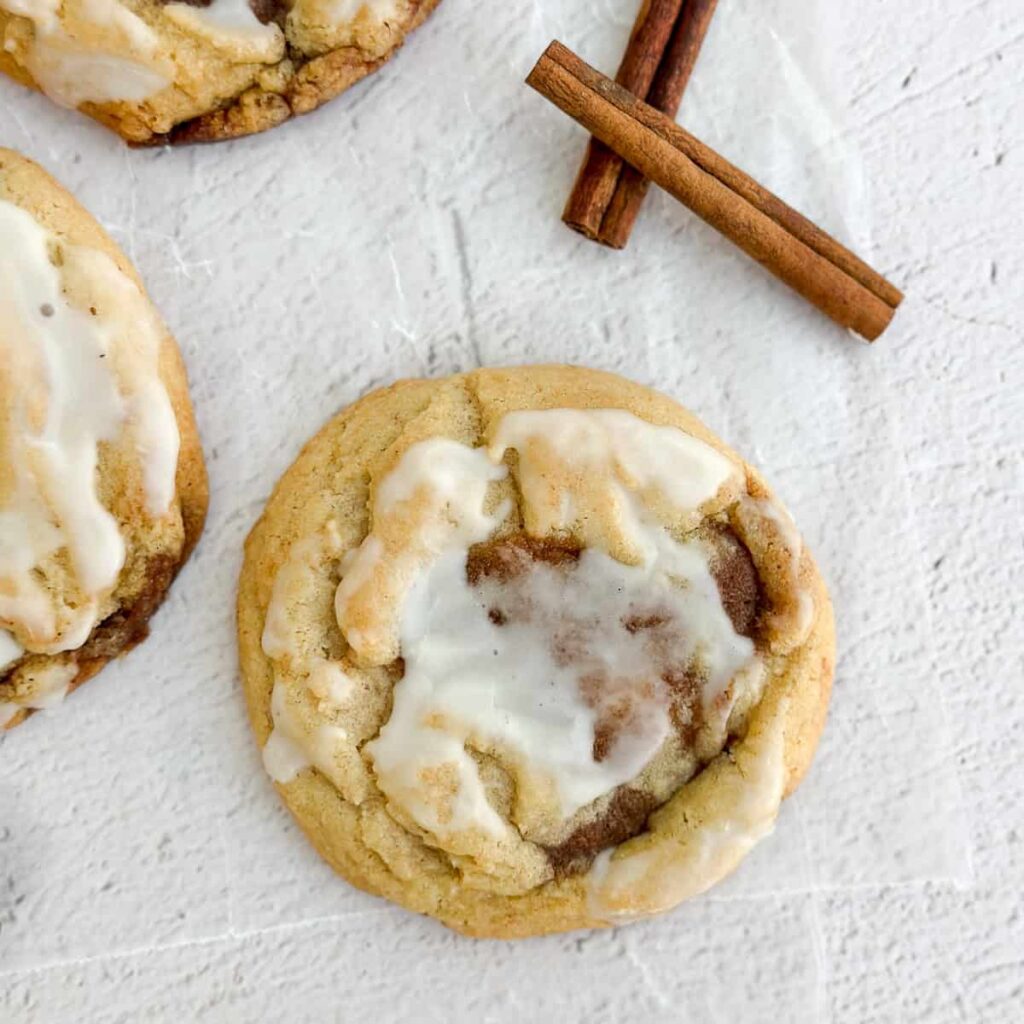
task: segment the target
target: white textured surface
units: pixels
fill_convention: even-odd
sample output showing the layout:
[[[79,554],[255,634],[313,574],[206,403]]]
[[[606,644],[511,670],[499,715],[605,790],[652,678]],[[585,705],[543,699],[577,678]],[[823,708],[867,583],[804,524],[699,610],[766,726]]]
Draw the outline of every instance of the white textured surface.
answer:
[[[628,253],[611,254],[575,238],[557,219],[582,146],[582,133],[520,83],[542,46],[557,35],[599,66],[613,69],[635,10],[633,0],[516,0],[498,5],[449,0],[390,68],[319,113],[255,140],[176,152],[130,152],[98,128],[3,81],[0,140],[37,158],[73,189],[125,246],[185,349],[214,489],[208,532],[143,646],[67,702],[0,741],[0,1020],[19,1022],[178,1020],[602,1021],[1019,1021],[1024,1000],[1024,807],[1021,587],[1024,504],[1021,208],[1024,204],[1024,10],[1019,2],[724,0],[683,111],[689,127],[853,245],[909,292],[893,328],[873,349],[848,339],[662,195],[652,195]],[[666,918],[613,932],[507,944],[470,942],[346,887],[330,875],[289,824],[261,770],[236,683],[232,602],[242,540],[278,475],[329,413],[391,378],[523,360],[577,360],[623,372],[675,394],[763,468],[792,508],[835,591],[841,653],[833,713],[815,770],[768,840],[724,887]]]

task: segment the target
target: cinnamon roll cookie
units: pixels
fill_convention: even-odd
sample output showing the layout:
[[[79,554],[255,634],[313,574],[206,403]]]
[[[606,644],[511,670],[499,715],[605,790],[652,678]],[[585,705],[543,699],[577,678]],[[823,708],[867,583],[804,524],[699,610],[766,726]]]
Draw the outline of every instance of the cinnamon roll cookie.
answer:
[[[207,501],[206,477],[179,350],[148,300],[134,268],[88,213],[38,166],[11,151],[0,149],[0,728],[16,725],[34,709],[50,706],[147,635],[147,623],[201,532]]]
[[[513,937],[605,925],[664,911],[720,881],[772,829],[783,798],[795,789],[811,761],[826,714],[833,671],[833,615],[825,587],[788,514],[759,475],[673,400],[615,376],[570,366],[479,371],[440,381],[406,381],[363,398],[327,424],[284,475],[247,543],[238,607],[242,672],[252,722],[265,764],[282,797],[317,849],[348,881],[474,936]]]
[[[89,0],[0,0],[0,70],[26,85],[33,86],[63,106],[80,109],[134,144],[205,142],[244,136],[271,128],[296,115],[309,112],[380,67],[426,17],[440,0]]]

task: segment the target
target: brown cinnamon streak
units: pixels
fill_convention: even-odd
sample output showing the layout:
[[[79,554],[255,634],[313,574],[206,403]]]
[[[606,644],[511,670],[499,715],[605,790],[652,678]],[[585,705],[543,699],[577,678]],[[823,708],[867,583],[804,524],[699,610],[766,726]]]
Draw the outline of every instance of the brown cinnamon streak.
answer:
[[[616,78],[621,86],[672,118],[676,115],[716,7],[718,0],[644,0]],[[649,181],[602,142],[591,138],[586,156],[563,214],[564,222],[587,237],[614,248],[625,248],[648,189]]]
[[[886,329],[903,297],[899,290],[845,247],[673,121],[585,63],[562,44],[553,41],[526,81],[650,180],[658,184],[836,322],[873,341]]]

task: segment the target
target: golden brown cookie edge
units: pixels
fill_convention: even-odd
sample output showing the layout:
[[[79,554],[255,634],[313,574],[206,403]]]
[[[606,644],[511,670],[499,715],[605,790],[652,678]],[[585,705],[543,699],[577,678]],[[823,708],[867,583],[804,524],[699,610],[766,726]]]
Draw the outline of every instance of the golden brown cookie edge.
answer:
[[[208,477],[188,387],[187,373],[179,346],[161,319],[162,339],[160,355],[161,377],[169,395],[178,425],[180,445],[176,482],[185,535],[178,563],[156,599],[149,595],[142,596],[151,606],[135,632],[115,653],[87,660],[69,685],[69,694],[93,677],[112,659],[128,652],[148,635],[148,620],[157,611],[174,579],[194,549],[204,526],[209,500]],[[0,197],[26,210],[48,229],[71,243],[89,246],[105,253],[148,296],[137,270],[89,211],[43,167],[16,151],[0,147]],[[22,723],[34,712],[24,708],[3,727],[9,730]],[[98,623],[83,649],[104,624]],[[131,614],[132,608],[117,610]]]
[[[390,397],[414,389],[438,387],[455,380],[472,381],[479,401],[481,384],[496,394],[532,391],[529,375],[545,376],[545,393],[555,389],[554,377],[572,389],[581,408],[607,406],[625,408],[655,423],[679,426],[736,461],[770,498],[775,495],[763,478],[684,406],[659,392],[612,373],[578,366],[541,365],[477,370],[437,380],[408,379],[371,392],[336,414],[312,437],[280,479],[246,542],[237,607],[242,684],[253,729],[261,749],[271,731],[270,703],[274,672],[261,647],[262,628],[274,576],[285,559],[291,539],[281,536],[277,513],[296,507],[292,487],[328,463],[330,442],[357,416],[370,415],[375,404],[386,408]],[[274,784],[294,820],[320,855],[350,884],[418,913],[428,914],[461,934],[477,938],[514,939],[612,925],[588,913],[584,876],[567,877],[519,897],[501,897],[475,891],[466,894],[453,884],[445,897],[430,899],[413,891],[372,852],[349,841],[360,830],[358,809],[349,803],[314,769],[288,784]],[[813,761],[826,719],[836,658],[832,604],[815,561],[806,547],[801,554],[800,580],[813,594],[816,612],[806,641],[787,657],[785,670],[772,680],[775,690],[788,692],[785,732],[786,797],[796,790]],[[505,411],[497,406],[491,419]],[[554,407],[541,401],[537,408]]]
[[[298,65],[284,93],[273,92],[257,86],[249,87],[222,106],[175,125],[168,133],[153,132],[138,113],[140,105],[125,103],[83,103],[77,110],[116,133],[132,148],[148,148],[228,141],[264,132],[300,115],[312,112],[382,67],[403,47],[408,36],[425,22],[442,0],[419,0],[394,46],[382,57],[369,59],[355,47],[343,47],[304,61]],[[0,48],[0,71],[21,85],[39,92],[43,91],[28,71]],[[4,33],[5,25],[17,16],[0,9],[0,38]]]

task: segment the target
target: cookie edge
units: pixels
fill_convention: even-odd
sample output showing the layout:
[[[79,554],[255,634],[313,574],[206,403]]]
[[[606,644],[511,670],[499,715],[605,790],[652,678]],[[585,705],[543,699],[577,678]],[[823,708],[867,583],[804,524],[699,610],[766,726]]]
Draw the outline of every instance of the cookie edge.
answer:
[[[749,487],[752,482],[771,499],[775,493],[756,469],[739,456],[684,405],[667,395],[617,374],[580,366],[544,364],[480,369],[433,380],[409,379],[370,392],[332,416],[306,444],[278,481],[264,509],[246,539],[236,607],[241,678],[250,722],[260,749],[270,733],[269,703],[273,680],[272,664],[263,654],[260,641],[266,609],[259,595],[258,564],[271,537],[276,503],[286,501],[293,481],[350,418],[363,414],[397,390],[441,385],[456,380],[486,380],[500,387],[502,376],[527,373],[564,374],[581,390],[627,389],[621,407],[627,407],[630,396],[670,410],[669,414],[686,420],[686,429],[744,467]],[[329,783],[314,771],[297,790],[274,783],[280,797],[311,845],[343,879],[363,891],[385,898],[413,912],[426,913],[458,933],[475,938],[516,939],[577,930],[611,927],[611,923],[580,912],[586,905],[583,877],[569,880],[546,906],[517,914],[517,898],[496,897],[475,907],[472,915],[460,913],[460,904],[419,906],[409,888],[389,872],[369,874],[360,863],[363,859],[341,842],[325,841],[322,800],[335,804],[342,819],[352,812]],[[800,583],[812,590],[816,610],[807,638],[787,661],[786,671],[779,676],[778,687],[798,690],[797,699],[789,701],[784,719],[785,798],[796,791],[812,764],[826,723],[835,670],[834,614],[830,596],[813,556],[805,546],[801,554]]]
[[[70,683],[67,692],[71,693],[99,673],[107,663],[131,650],[148,636],[148,622],[160,607],[176,577],[194,550],[204,527],[209,501],[208,477],[190,394],[186,367],[179,346],[161,317],[161,378],[171,400],[180,436],[180,447],[175,481],[184,526],[184,545],[168,582],[130,640],[122,645],[114,654],[89,660]],[[148,301],[152,302],[136,268],[94,217],[64,186],[36,162],[11,149],[0,147],[0,197],[19,206],[59,236],[104,252],[140,289]],[[20,201],[9,195],[6,180],[11,173],[26,176],[32,202]],[[13,717],[0,731],[13,729],[33,714],[35,709],[25,708]]]
[[[442,0],[420,0],[412,16],[402,28],[401,36],[384,56],[368,59],[355,47],[341,47],[307,60],[296,69],[284,93],[273,92],[258,86],[251,86],[216,109],[181,122],[164,134],[147,130],[139,119],[124,112],[134,110],[136,105],[115,102],[100,104],[88,102],[79,105],[74,112],[86,115],[117,134],[131,148],[141,149],[228,141],[262,133],[297,117],[314,111],[378,70],[403,47],[409,35],[422,25]],[[27,69],[0,48],[0,71],[18,83],[40,93],[44,92]],[[0,10],[0,36],[6,22],[18,16]]]

